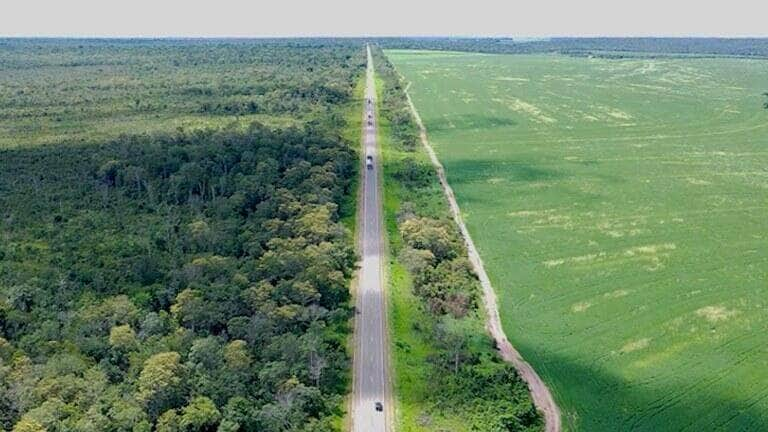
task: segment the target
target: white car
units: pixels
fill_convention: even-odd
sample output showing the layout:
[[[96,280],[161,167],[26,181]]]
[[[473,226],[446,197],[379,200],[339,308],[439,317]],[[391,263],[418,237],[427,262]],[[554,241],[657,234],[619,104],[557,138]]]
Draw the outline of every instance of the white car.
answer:
[[[367,155],[366,158],[366,165],[367,169],[372,169],[373,167],[373,156],[371,155]]]

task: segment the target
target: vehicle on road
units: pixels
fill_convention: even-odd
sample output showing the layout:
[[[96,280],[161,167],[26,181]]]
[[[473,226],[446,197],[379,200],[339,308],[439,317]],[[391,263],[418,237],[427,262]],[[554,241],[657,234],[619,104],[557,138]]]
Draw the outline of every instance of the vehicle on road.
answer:
[[[382,412],[383,410],[383,406],[382,402],[377,401],[376,403],[375,401],[375,410],[379,412]]]
[[[373,167],[373,156],[371,155],[367,155],[366,158],[366,165],[367,169],[372,169]]]
[[[369,125],[367,126],[372,126],[373,124],[372,125],[372,120],[369,119],[367,123]]]

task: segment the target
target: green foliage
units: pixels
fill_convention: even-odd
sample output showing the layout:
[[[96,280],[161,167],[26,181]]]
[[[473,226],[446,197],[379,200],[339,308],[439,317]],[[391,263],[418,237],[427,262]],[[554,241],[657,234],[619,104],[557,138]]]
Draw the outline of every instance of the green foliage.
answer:
[[[137,347],[137,340],[135,331],[127,324],[113,327],[110,331],[109,340],[110,345],[115,349],[127,351]]]
[[[157,432],[183,432],[180,422],[180,417],[178,413],[174,408],[163,413],[158,419],[156,423],[156,428]]]
[[[393,174],[396,179],[408,189],[422,189],[435,184],[437,181],[436,175],[432,167],[419,163],[414,158],[406,157],[400,162]]]
[[[14,427],[12,430],[14,432],[45,432],[48,430],[42,425],[37,421],[27,418],[22,418]]]
[[[188,405],[182,408],[182,413],[179,422],[182,430],[193,432],[201,432],[214,431],[220,420],[221,415],[215,404],[208,397],[197,397],[191,401]]]
[[[358,160],[349,142],[342,138],[347,110],[360,108],[351,93],[364,68],[364,47],[346,41],[19,41],[0,41],[0,126],[11,134],[0,139],[0,413],[0,430],[97,431],[212,431],[216,430],[303,431],[339,423],[350,362],[345,349],[350,313],[348,283],[356,261],[350,233],[340,224],[342,203],[351,197]],[[208,119],[193,128],[180,127],[175,118]],[[290,116],[290,126],[276,127],[266,116]],[[254,102],[260,114],[235,119]],[[137,130],[160,131],[136,135]]]
[[[376,74],[380,78],[382,85],[380,92],[380,113],[387,121],[391,137],[397,145],[407,151],[413,151],[418,144],[418,129],[410,111],[404,90],[404,85],[400,76],[390,62],[386,61],[376,61]]]
[[[151,357],[145,362],[138,379],[138,390],[137,399],[146,405],[149,414],[156,416],[167,409],[177,405],[182,398],[183,393],[182,384],[184,380],[185,369],[180,362],[180,355],[175,352],[158,353]]]

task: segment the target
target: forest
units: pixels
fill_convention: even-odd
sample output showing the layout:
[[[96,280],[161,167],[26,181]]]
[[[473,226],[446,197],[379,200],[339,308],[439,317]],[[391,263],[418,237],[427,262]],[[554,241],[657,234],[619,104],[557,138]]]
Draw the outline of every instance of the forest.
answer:
[[[22,145],[55,144],[65,141],[82,143],[113,138],[121,133],[150,132],[174,132],[180,128],[188,130],[223,126],[235,122],[245,127],[253,120],[281,128],[312,119],[333,123],[337,114],[328,109],[349,101],[350,84],[358,73],[362,59],[357,52],[360,42],[328,39],[242,40],[205,39],[201,40],[178,40],[0,39],[0,138],[0,148]]]
[[[350,215],[358,158],[344,131],[360,125],[346,124],[345,113],[360,108],[352,93],[366,63],[362,44],[329,40],[268,41],[14,41],[0,41],[0,120],[5,134],[0,152],[0,430],[19,431],[326,431],[340,428],[351,363],[346,349],[351,314],[348,284],[356,262],[351,233],[339,220]],[[179,118],[195,118],[194,127],[175,121]],[[111,125],[128,124],[127,132]]]

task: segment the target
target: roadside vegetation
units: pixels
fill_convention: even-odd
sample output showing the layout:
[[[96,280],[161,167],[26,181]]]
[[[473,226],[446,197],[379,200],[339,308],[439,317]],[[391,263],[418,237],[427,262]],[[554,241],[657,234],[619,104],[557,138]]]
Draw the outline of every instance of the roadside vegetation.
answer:
[[[768,430],[768,393],[765,361],[768,279],[768,170],[768,112],[764,110],[767,60],[735,58],[588,58],[557,55],[496,55],[450,52],[389,50],[384,53],[411,84],[409,90],[452,187],[498,297],[501,318],[509,339],[548,385],[561,408],[565,428],[584,431]]]
[[[4,41],[0,46],[0,122],[7,131],[0,155],[0,430],[20,432],[109,431],[274,431],[339,431],[351,365],[347,348],[351,312],[348,285],[356,261],[351,234],[340,221],[353,215],[359,125],[344,122],[357,117],[361,103],[353,95],[365,66],[363,45],[304,40],[299,42],[63,41]],[[179,118],[194,118],[195,128],[175,121]],[[128,134],[109,128],[126,123]]]
[[[532,402],[527,388],[512,366],[502,361],[484,328],[479,284],[466,257],[466,250],[450,215],[435,172],[418,140],[417,128],[406,103],[401,81],[395,69],[377,48],[374,53],[380,109],[379,132],[383,154],[385,211],[391,258],[389,272],[390,310],[393,347],[397,428],[403,431],[533,431],[542,429],[542,421]]]

